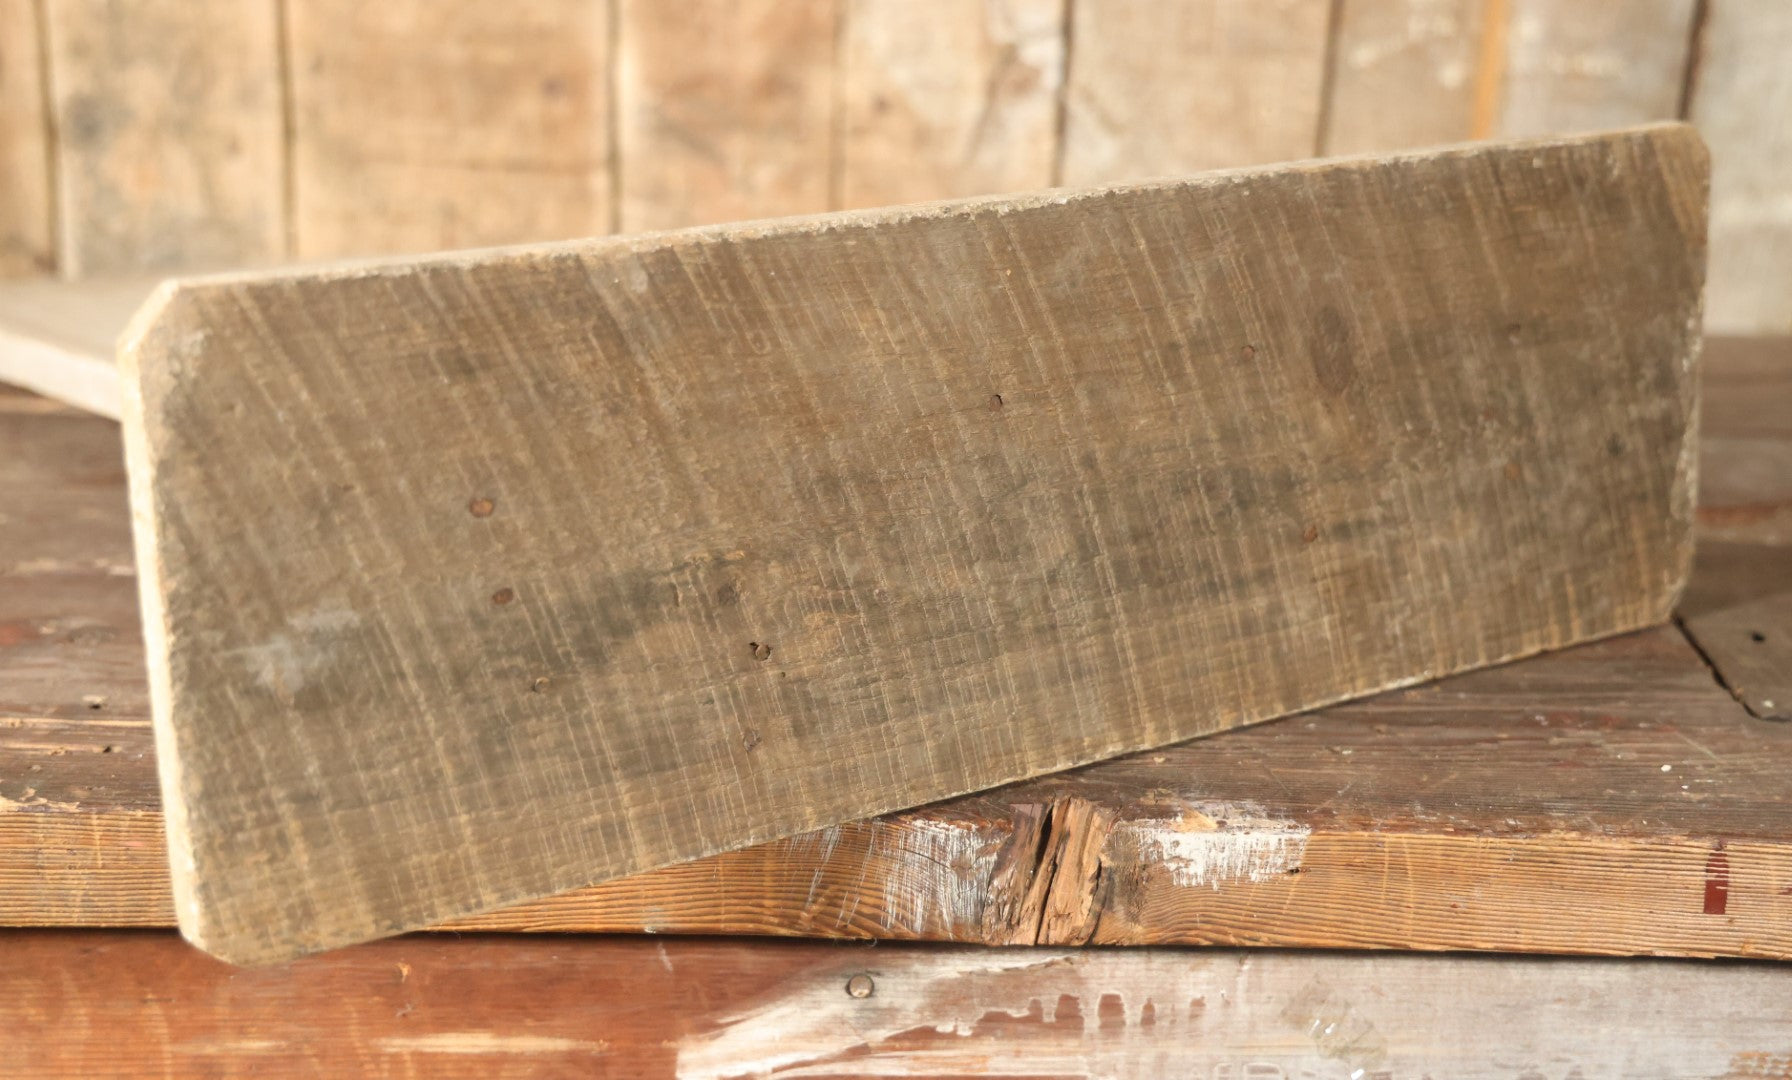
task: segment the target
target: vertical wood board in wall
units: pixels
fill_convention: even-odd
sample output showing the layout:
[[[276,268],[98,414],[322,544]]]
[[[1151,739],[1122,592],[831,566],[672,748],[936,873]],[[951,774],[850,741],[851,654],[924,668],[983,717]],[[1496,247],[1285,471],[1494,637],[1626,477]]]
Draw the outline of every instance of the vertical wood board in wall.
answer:
[[[1696,0],[1626,0],[1622,2],[1562,2],[1558,0],[1505,0],[1509,21],[1503,32],[1506,46],[1495,135],[1520,136],[1594,130],[1677,117],[1684,86]]]
[[[841,187],[843,207],[853,208],[1034,189],[1052,186],[1065,33],[1063,0],[848,0],[844,10],[844,44],[841,62]]]
[[[52,234],[53,214],[49,182],[50,168],[47,112],[43,92],[44,79],[37,8],[30,0],[0,0],[0,278],[48,273],[55,268]]]
[[[1792,334],[1792,61],[1792,5],[1772,0],[1712,0],[1708,9],[1689,114],[1711,146],[1714,162],[1711,219],[1711,274],[1707,318],[1714,331],[1739,334]]]
[[[1488,0],[1340,0],[1322,151],[1330,155],[1390,150],[1464,140],[1473,136],[1484,14]]]
[[[1326,54],[1330,0],[1211,0],[1167,3],[1160,0],[1074,0],[1061,179],[1068,184],[1102,183],[1303,158],[1315,153]]]
[[[163,289],[125,335],[124,422],[176,911],[192,940],[228,958],[262,961],[403,929],[1660,621],[1670,610],[1691,560],[1693,408],[1706,189],[1705,153],[1690,127],[1667,125],[1587,139],[1497,145],[577,243],[194,281]]]
[[[502,4],[443,4],[422,0],[287,0],[294,100],[295,237],[300,257],[413,252],[591,236],[611,231],[608,64],[610,0],[511,0]]]
[[[284,168],[277,3],[242,0],[56,0],[45,5],[56,126],[60,269],[73,276],[211,269],[274,261],[285,254]]]
[[[614,0],[618,4],[617,143],[620,159],[619,228],[632,232],[828,210],[835,134],[835,54],[842,0],[691,0],[674,4],[651,0]]]

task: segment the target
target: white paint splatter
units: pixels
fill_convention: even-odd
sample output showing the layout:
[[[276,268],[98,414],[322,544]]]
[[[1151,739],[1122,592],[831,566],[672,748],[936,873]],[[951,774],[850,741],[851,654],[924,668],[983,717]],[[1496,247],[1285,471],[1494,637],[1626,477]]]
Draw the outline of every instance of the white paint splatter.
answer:
[[[872,845],[871,858],[885,860],[890,868],[883,881],[886,927],[920,931],[935,923],[952,937],[980,935],[983,912],[1000,845],[988,832],[971,823],[919,818],[907,819],[900,828],[881,830]]]
[[[1260,806],[1250,803],[1196,803],[1180,808],[1169,816],[1131,819],[1117,823],[1107,845],[1108,857],[1117,862],[1161,866],[1178,886],[1219,888],[1236,881],[1265,882],[1299,869],[1311,828],[1268,815]]]
[[[337,635],[360,625],[359,614],[343,605],[334,603],[289,617],[287,631],[276,632],[263,643],[233,650],[260,686],[285,699],[300,691],[314,675],[329,666],[333,661]]]

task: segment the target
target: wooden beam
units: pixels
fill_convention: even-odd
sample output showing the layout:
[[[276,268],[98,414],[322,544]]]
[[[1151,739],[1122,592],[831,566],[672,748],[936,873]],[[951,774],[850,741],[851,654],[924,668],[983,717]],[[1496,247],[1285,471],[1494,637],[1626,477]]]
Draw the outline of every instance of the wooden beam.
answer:
[[[1755,720],[1725,694],[1702,659],[1670,629],[1631,635],[1080,770],[1073,773],[700,860],[465,920],[462,929],[735,933],[1062,944],[1083,941],[1154,942],[1792,957],[1792,913],[1777,898],[1792,883],[1791,774],[1780,768],[1792,727]],[[173,926],[174,919],[156,778],[117,426],[20,395],[0,395],[0,505],[32,508],[0,524],[0,925]],[[1792,550],[1748,529],[1792,501],[1780,473],[1755,467],[1773,445],[1792,445],[1787,341],[1709,343],[1703,366],[1702,493],[1735,501],[1701,506],[1700,565],[1680,610],[1686,620],[1792,586]],[[1053,854],[1095,850],[1101,889],[1087,890],[1073,864]],[[1078,918],[1042,919],[1046,896]]]
[[[124,420],[178,916],[195,942],[237,960],[265,960],[377,935],[1655,623],[1667,616],[1691,560],[1691,441],[1706,164],[1691,128],[1672,124],[1632,132],[702,231],[363,266],[198,280],[162,289],[126,334]]]
[[[968,949],[701,940],[413,938],[382,942],[263,971],[235,971],[162,934],[0,933],[0,1018],[7,1023],[9,1063],[25,1076],[350,1075],[474,1077],[587,1074],[678,1077],[815,1076],[1293,1077],[1770,1076],[1783,1073],[1792,983],[1775,967],[1658,961],[1621,964],[1522,957],[1404,956],[1356,957],[1322,953],[1159,950]]]

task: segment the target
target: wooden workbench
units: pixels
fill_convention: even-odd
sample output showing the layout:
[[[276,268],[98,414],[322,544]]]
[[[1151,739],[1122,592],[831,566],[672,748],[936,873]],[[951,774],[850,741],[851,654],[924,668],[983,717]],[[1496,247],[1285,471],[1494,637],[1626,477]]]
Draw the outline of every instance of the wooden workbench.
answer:
[[[1173,943],[1784,957],[1792,952],[1792,779],[1784,768],[1792,728],[1760,717],[1788,711],[1792,619],[1779,595],[1792,587],[1792,424],[1792,349],[1784,342],[1715,342],[1708,351],[1699,569],[1676,624],[1020,785],[671,868],[465,921],[463,929],[733,933],[1061,945]],[[26,394],[0,395],[0,925],[154,927],[171,925],[117,426]]]

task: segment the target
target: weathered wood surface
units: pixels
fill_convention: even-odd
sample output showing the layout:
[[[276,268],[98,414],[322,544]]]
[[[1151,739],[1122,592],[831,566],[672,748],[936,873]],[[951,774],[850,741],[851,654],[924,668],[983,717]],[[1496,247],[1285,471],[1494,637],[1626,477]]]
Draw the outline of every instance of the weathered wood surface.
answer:
[[[849,0],[843,12],[839,133],[840,208],[854,208],[1043,188],[1053,185],[1058,115],[1064,65],[1064,2],[1052,0]]]
[[[42,278],[0,283],[0,380],[113,419],[119,417],[120,389],[115,359],[116,341],[131,317],[155,287],[154,279],[104,279],[68,283]]]
[[[47,273],[55,268],[50,177],[50,135],[44,91],[46,76],[42,61],[42,31],[38,5],[21,0],[0,3],[0,278]]]
[[[1061,877],[1060,910],[1098,904],[1095,940],[1378,946],[1792,956],[1786,906],[1773,899],[1792,849],[1783,727],[1753,720],[1728,699],[1690,648],[1657,630],[1080,770],[1072,774],[686,864],[480,917],[468,926],[540,930],[657,930],[986,941],[1028,939],[1059,945],[1080,940],[1086,919],[1043,921],[1043,894]],[[166,926],[174,922],[155,778],[117,427],[15,394],[0,398],[0,505],[33,509],[0,522],[0,691],[0,923]],[[1792,505],[1792,492],[1765,490],[1738,446],[1792,445],[1792,370],[1785,342],[1717,341],[1705,349],[1702,496],[1700,565],[1681,611],[1690,619],[1792,589],[1792,551],[1749,529]],[[1086,892],[1074,874],[1045,870],[1052,853],[1096,848],[1103,888]],[[1038,845],[1046,807],[1054,810],[1050,852]],[[1174,859],[1141,849],[1140,835],[1158,836]]]
[[[651,0],[613,0],[617,5],[617,149],[620,156],[619,227],[628,232],[823,211],[835,205],[835,101],[841,0],[689,0],[675,5]]]
[[[1324,82],[1330,0],[1213,0],[1203,3],[1162,3],[1155,0],[1079,0],[1069,6],[1072,24],[1061,153],[1061,181],[1070,184],[1105,183],[1302,158],[1314,154]]]
[[[428,937],[374,943],[276,968],[246,972],[225,967],[168,935],[64,932],[0,933],[0,1006],[9,1066],[41,1080],[157,1075],[521,1077],[547,1075],[704,1078],[786,1076],[1258,1077],[1393,1078],[1788,1076],[1792,983],[1772,966],[1515,958],[1125,950],[972,949],[675,939]]]
[[[1659,622],[1690,566],[1692,431],[1706,162],[1692,129],[1671,125],[1587,139],[1451,149],[1419,155],[392,264],[204,280],[162,290],[125,336],[124,431],[178,916],[190,938],[225,957],[261,961],[374,936]]]
[[[58,0],[40,6],[46,16],[56,121],[60,270],[75,276],[116,275],[248,265],[273,261],[285,254],[284,154],[278,4],[232,0],[141,0],[126,5],[103,0]]]
[[[516,0],[500,4],[443,5],[425,0],[288,0],[294,120],[293,177],[295,255],[306,259],[370,253],[394,253],[560,239],[606,233],[613,227],[609,119],[610,4],[605,0]]]

